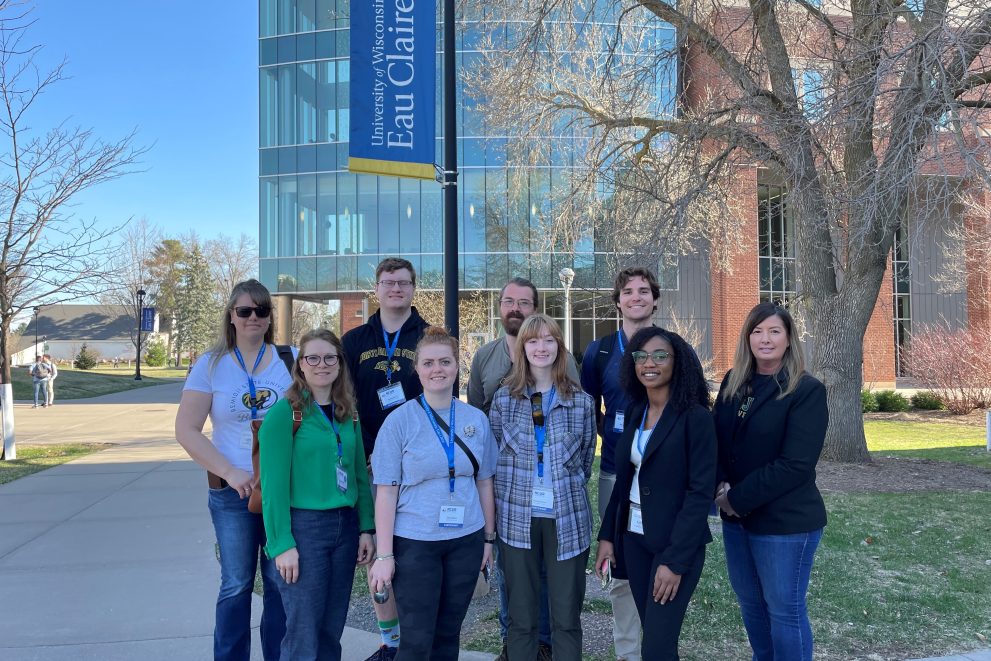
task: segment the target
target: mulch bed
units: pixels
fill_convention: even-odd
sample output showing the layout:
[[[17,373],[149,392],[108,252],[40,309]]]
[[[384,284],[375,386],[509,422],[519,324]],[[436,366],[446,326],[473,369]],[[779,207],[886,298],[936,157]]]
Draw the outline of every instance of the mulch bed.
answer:
[[[991,470],[969,465],[920,459],[880,457],[867,464],[852,464],[822,461],[817,466],[817,485],[822,493],[845,492],[849,493],[882,492],[955,491],[991,490]]]

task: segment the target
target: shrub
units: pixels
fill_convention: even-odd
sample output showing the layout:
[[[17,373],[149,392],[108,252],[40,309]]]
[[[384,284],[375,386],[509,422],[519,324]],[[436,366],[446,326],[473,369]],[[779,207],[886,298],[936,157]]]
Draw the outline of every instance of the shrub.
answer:
[[[144,357],[145,362],[148,366],[155,367],[161,367],[165,365],[168,358],[166,345],[161,340],[157,340],[150,343],[147,347]]]
[[[950,412],[964,415],[977,408],[987,408],[991,403],[991,329],[950,331],[937,327],[923,328],[913,333],[906,355],[906,366],[910,375],[916,379],[921,386],[934,392]]]
[[[862,411],[865,413],[870,413],[877,412],[879,409],[877,397],[875,395],[872,391],[866,389],[861,392]]]
[[[89,349],[86,343],[83,343],[78,353],[75,358],[75,364],[78,369],[85,370],[93,369],[97,365],[99,357],[97,352]]]
[[[879,411],[884,412],[900,412],[907,411],[910,406],[908,401],[902,394],[889,390],[876,392],[876,397]]]
[[[912,407],[921,410],[943,410],[947,408],[938,395],[930,391],[917,391],[910,399]]]

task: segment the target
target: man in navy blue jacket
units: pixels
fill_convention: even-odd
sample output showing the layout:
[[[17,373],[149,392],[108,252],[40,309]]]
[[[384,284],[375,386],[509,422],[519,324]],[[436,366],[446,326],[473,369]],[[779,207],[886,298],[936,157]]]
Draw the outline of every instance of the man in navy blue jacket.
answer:
[[[611,496],[616,480],[615,452],[616,444],[626,425],[635,424],[623,419],[628,400],[619,382],[620,367],[625,349],[633,335],[642,328],[651,326],[660,290],[656,277],[649,269],[638,267],[625,268],[617,274],[614,285],[613,298],[622,319],[620,330],[590,342],[586,349],[582,363],[581,378],[582,387],[595,401],[599,434],[602,438],[598,509],[601,518]],[[609,593],[614,615],[614,642],[616,657],[628,661],[639,661],[641,657],[640,640],[640,620],[627,580],[614,579]]]

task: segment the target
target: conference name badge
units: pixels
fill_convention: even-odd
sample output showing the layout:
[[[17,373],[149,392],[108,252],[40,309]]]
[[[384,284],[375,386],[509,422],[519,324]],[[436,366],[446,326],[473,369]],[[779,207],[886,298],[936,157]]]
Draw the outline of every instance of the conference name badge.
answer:
[[[465,505],[456,503],[441,505],[439,517],[439,527],[444,528],[462,528],[464,524],[465,510]]]
[[[388,410],[404,403],[406,399],[401,381],[378,389],[377,393],[380,404],[383,410]]]

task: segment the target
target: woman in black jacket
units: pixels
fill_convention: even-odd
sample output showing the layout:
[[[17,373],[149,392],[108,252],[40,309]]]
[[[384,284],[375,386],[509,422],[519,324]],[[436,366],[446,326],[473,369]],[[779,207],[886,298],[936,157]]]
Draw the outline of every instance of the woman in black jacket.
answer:
[[[749,313],[741,333],[732,370],[724,377],[714,410],[719,446],[719,482],[715,499],[721,510],[729,576],[738,599],[755,661],[812,661],[812,633],[807,613],[806,598],[813,560],[826,520],[825,506],[815,483],[815,467],[823,445],[828,419],[825,386],[805,371],[804,355],[789,312],[773,303],[761,303]]]
[[[632,401],[626,412],[627,427],[616,445],[616,484],[601,524],[595,568],[601,578],[608,564],[616,568],[616,575],[629,578],[631,591],[644,629],[643,658],[661,661],[678,660],[678,640],[687,606],[702,572],[706,544],[711,541],[707,520],[716,479],[716,439],[709,409],[710,397],[701,367],[687,343],[675,333],[654,326],[640,330],[632,338],[621,365],[621,379]]]

